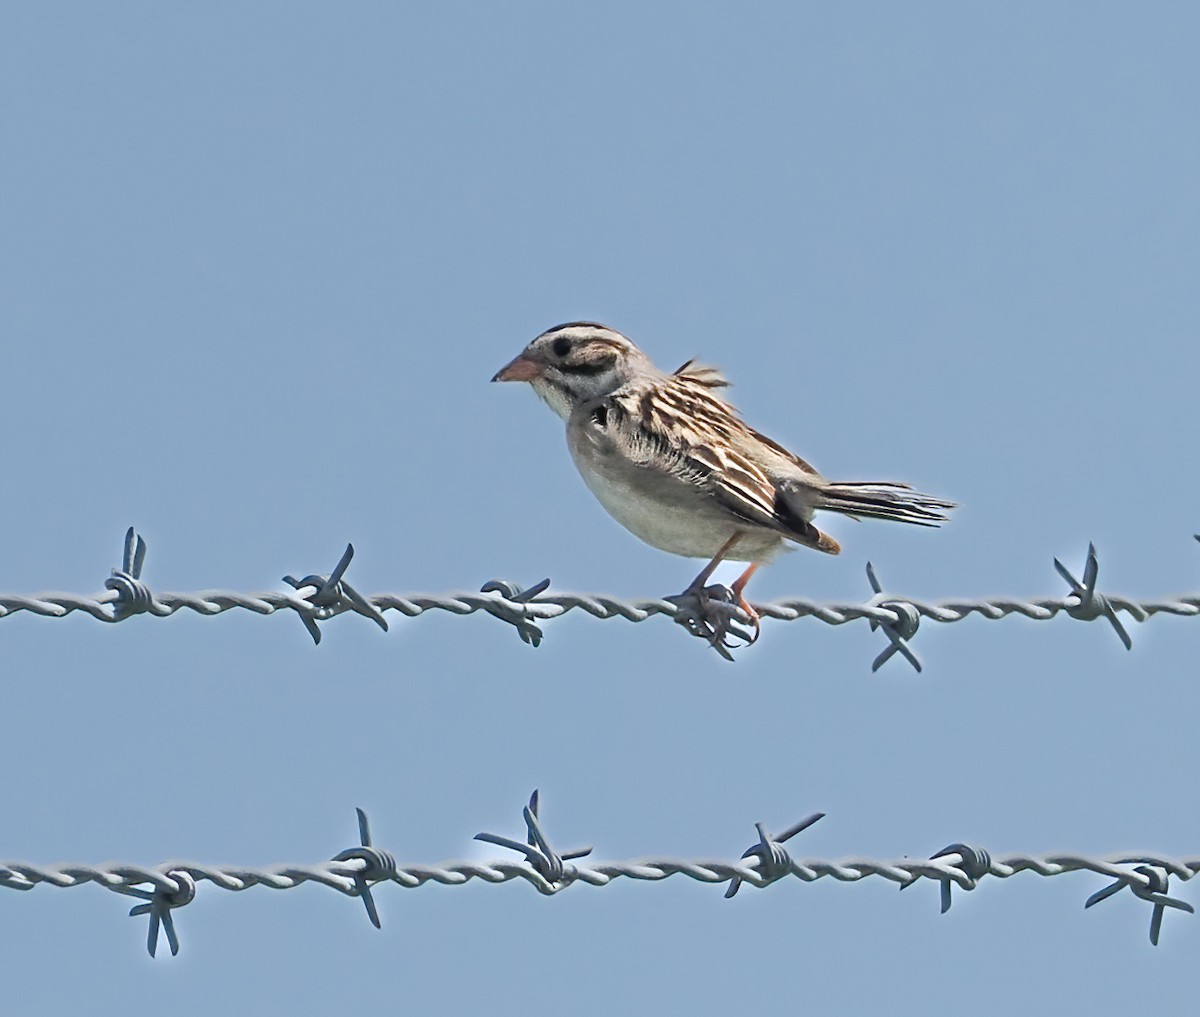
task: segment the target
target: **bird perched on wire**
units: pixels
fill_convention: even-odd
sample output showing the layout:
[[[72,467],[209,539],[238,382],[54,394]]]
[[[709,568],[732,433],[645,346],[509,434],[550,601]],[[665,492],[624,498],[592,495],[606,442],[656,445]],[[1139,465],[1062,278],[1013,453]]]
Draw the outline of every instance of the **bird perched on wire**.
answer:
[[[747,425],[717,391],[729,384],[718,369],[688,361],[671,374],[661,370],[624,335],[599,323],[569,322],[544,331],[491,380],[526,382],[566,423],[568,448],[585,482],[610,515],[645,542],[669,553],[711,560],[684,592],[704,600],[705,584],[719,563],[726,560],[750,563],[730,592],[755,627],[751,643],[758,635],[759,617],[743,596],[744,588],[759,565],[770,560],[789,540],[832,555],[840,552],[839,543],[812,524],[816,510],[937,527],[956,504],[917,492],[907,485],[893,482],[836,482],[825,479],[810,464]],[[713,642],[724,642],[726,626],[717,621],[703,631]]]

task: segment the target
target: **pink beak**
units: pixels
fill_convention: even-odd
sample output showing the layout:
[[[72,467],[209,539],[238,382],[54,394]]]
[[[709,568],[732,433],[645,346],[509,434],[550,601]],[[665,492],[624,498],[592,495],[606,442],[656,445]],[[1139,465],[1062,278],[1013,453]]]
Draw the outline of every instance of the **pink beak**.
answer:
[[[542,375],[542,366],[522,354],[518,356],[496,373],[491,380],[503,382],[511,381],[528,382]]]

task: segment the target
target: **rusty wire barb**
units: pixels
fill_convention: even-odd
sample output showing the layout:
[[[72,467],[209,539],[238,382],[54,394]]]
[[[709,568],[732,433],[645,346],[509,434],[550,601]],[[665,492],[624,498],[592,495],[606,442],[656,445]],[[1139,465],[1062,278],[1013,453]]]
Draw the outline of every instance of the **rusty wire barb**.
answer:
[[[192,902],[204,881],[228,891],[243,891],[255,886],[289,890],[311,881],[363,901],[371,924],[383,928],[371,888],[389,882],[410,890],[432,883],[455,887],[477,879],[492,885],[522,879],[546,896],[558,894],[578,883],[602,887],[619,878],[655,882],[678,875],[706,884],[728,884],[725,897],[731,899],[745,882],[762,890],[793,877],[806,884],[825,878],[852,883],[872,876],[888,880],[903,889],[923,879],[940,884],[942,914],[950,909],[950,886],[972,891],[990,877],[1002,880],[1027,871],[1047,878],[1086,871],[1114,881],[1087,897],[1087,909],[1125,888],[1151,905],[1150,941],[1157,946],[1166,909],[1195,913],[1191,905],[1168,894],[1170,876],[1186,882],[1200,873],[1200,859],[1174,859],[1144,855],[1099,857],[1077,854],[996,856],[978,847],[955,842],[927,859],[903,857],[898,860],[845,859],[833,861],[795,858],[781,845],[823,818],[825,813],[813,813],[772,838],[762,822],[755,824],[759,839],[736,860],[647,857],[625,861],[579,863],[591,853],[591,847],[556,853],[538,818],[538,791],[521,811],[528,832],[525,842],[485,832],[474,839],[517,851],[523,858],[486,861],[449,861],[434,865],[398,863],[394,855],[373,845],[366,813],[357,809],[360,843],[337,853],[328,861],[261,868],[230,868],[174,860],[152,868],[129,864],[47,866],[15,861],[0,862],[0,888],[28,891],[41,884],[64,888],[90,883],[146,901],[130,910],[131,917],[149,916],[147,950],[154,957],[160,934],[165,934],[173,956],[180,950],[173,914]]]
[[[549,578],[527,587],[501,580],[487,581],[478,592],[453,592],[442,594],[361,594],[344,578],[355,553],[350,544],[331,573],[283,578],[290,589],[251,593],[207,589],[190,593],[152,591],[142,577],[146,554],[146,542],[131,528],[126,534],[122,565],[105,581],[106,592],[92,596],[57,592],[32,595],[0,594],[0,619],[21,612],[57,619],[78,611],[110,624],[138,615],[166,617],[185,609],[210,617],[236,608],[267,616],[280,611],[295,612],[316,644],[321,640],[321,624],[347,612],[369,619],[386,632],[388,610],[412,618],[434,609],[462,616],[482,612],[513,626],[524,643],[537,647],[543,639],[545,622],[576,610],[598,619],[620,618],[637,623],[658,615],[673,619],[732,661],[730,635],[746,637],[737,624],[746,620],[727,589],[716,584],[694,593],[632,601],[603,595],[550,592]],[[923,619],[944,623],[959,622],[973,615],[994,621],[1014,615],[1041,622],[1061,616],[1080,621],[1105,621],[1129,650],[1133,644],[1120,613],[1140,623],[1157,614],[1200,617],[1200,592],[1142,602],[1102,592],[1098,587],[1099,567],[1095,545],[1089,545],[1081,581],[1056,557],[1053,566],[1070,588],[1065,595],[1025,600],[1017,598],[957,599],[928,602],[885,593],[871,562],[865,568],[873,596],[860,603],[822,603],[797,597],[753,606],[762,618],[785,622],[809,617],[833,626],[864,620],[887,636],[888,643],[872,662],[874,672],[894,656],[902,656],[918,673],[922,666],[911,645]]]

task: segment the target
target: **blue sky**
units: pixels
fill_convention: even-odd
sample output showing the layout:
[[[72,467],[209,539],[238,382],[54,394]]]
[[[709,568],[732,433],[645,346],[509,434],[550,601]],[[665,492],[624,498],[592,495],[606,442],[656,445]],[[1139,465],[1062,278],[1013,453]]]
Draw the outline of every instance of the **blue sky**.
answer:
[[[1200,238],[1199,15],[1191,4],[561,4],[11,3],[0,10],[0,300],[7,430],[0,588],[99,591],[131,524],[149,541],[145,578],[155,589],[275,589],[281,575],[327,571],[353,540],[352,582],[364,592],[471,590],[496,577],[634,597],[677,593],[697,566],[642,545],[607,518],[572,470],[558,422],[526,390],[487,382],[534,334],[563,319],[596,318],[623,330],[666,368],[695,355],[724,366],[747,419],[836,478],[905,479],[964,506],[941,532],[830,520],[842,556],[786,555],[754,580],[752,598],[866,599],[868,559],[889,590],[924,598],[1059,594],[1055,555],[1077,571],[1095,540],[1102,588],[1145,597],[1196,589],[1200,579],[1194,443]],[[294,617],[4,619],[3,858],[33,861],[315,862],[354,842],[354,805],[369,810],[377,841],[406,862],[492,856],[475,832],[520,833],[519,807],[536,786],[556,844],[595,844],[597,857],[737,857],[760,820],[776,830],[818,809],[830,816],[789,846],[808,858],[925,856],[958,839],[1005,851],[1196,854],[1200,825],[1177,792],[1194,766],[1195,622],[1130,623],[1131,654],[1104,625],[975,620],[918,632],[925,672],[868,669],[883,640],[864,625],[766,624],[761,642],[728,664],[667,621],[557,620],[536,651],[486,616],[333,620],[316,648]],[[991,880],[939,917],[936,887],[788,883],[735,898],[689,880],[574,888],[550,901],[523,885],[378,890],[384,931],[371,929],[358,903],[319,888],[234,895],[206,886],[177,919],[184,951],[150,962],[126,900],[92,887],[4,894],[0,922],[12,1012],[239,1012],[318,1013],[368,1006],[505,1013],[723,1012],[788,1003],[847,1012],[927,1013],[931,998],[997,1014],[1067,1006],[1100,1014],[1167,1010],[1187,990],[1198,921],[1169,913],[1159,949],[1147,943],[1148,906],[1125,895],[1084,914],[1100,878]]]

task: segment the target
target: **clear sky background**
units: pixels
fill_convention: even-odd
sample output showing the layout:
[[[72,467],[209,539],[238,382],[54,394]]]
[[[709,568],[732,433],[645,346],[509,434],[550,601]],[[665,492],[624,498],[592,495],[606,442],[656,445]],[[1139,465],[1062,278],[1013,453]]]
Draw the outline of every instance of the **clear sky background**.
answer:
[[[0,301],[5,429],[0,588],[99,591],[132,523],[150,544],[144,579],[162,590],[279,588],[281,575],[328,571],[353,540],[352,582],[364,592],[473,590],[494,577],[637,597],[678,593],[698,565],[645,547],[606,517],[573,471],[558,422],[527,390],[487,382],[533,335],[562,320],[593,317],[622,329],[668,369],[694,355],[724,366],[748,419],[837,478],[904,479],[964,505],[941,532],[830,519],[843,556],[787,555],[754,580],[752,598],[866,599],[868,559],[890,591],[926,598],[1061,594],[1054,556],[1078,571],[1094,539],[1104,588],[1145,598],[1200,588],[1200,483],[1196,468],[1200,227],[1199,12],[1188,3],[67,3],[6,2],[0,9]],[[521,833],[520,806],[536,786],[556,845],[595,844],[597,858],[738,856],[760,820],[776,830],[818,809],[830,816],[790,845],[801,858],[925,856],[956,840],[1004,852],[1200,852],[1200,823],[1187,782],[1196,765],[1197,621],[1130,622],[1131,654],[1106,625],[1008,620],[920,628],[921,676],[898,659],[870,674],[884,637],[866,624],[774,623],[731,665],[663,618],[636,625],[572,615],[550,624],[538,650],[487,616],[333,620],[315,648],[295,617],[238,613],[102,623],[14,616],[0,624],[6,708],[0,716],[0,857],[37,862],[190,860],[249,865],[320,860],[355,842],[354,805],[369,810],[378,843],[408,862],[497,856],[475,832]],[[371,929],[359,903],[318,887],[230,894],[207,885],[177,917],[183,953],[149,960],[129,901],[93,887],[0,893],[8,1013],[252,1012],[725,1013],[775,1008],[910,1015],[951,1004],[985,1015],[1067,1008],[1099,1014],[1171,1011],[1192,995],[1200,919],[1168,913],[1159,949],[1147,942],[1149,907],[1126,893],[1085,914],[1082,901],[1106,881],[1086,875],[989,881],[939,917],[935,885],[787,883],[736,897],[686,879],[580,887],[546,900],[524,883],[378,890],[384,930]]]

